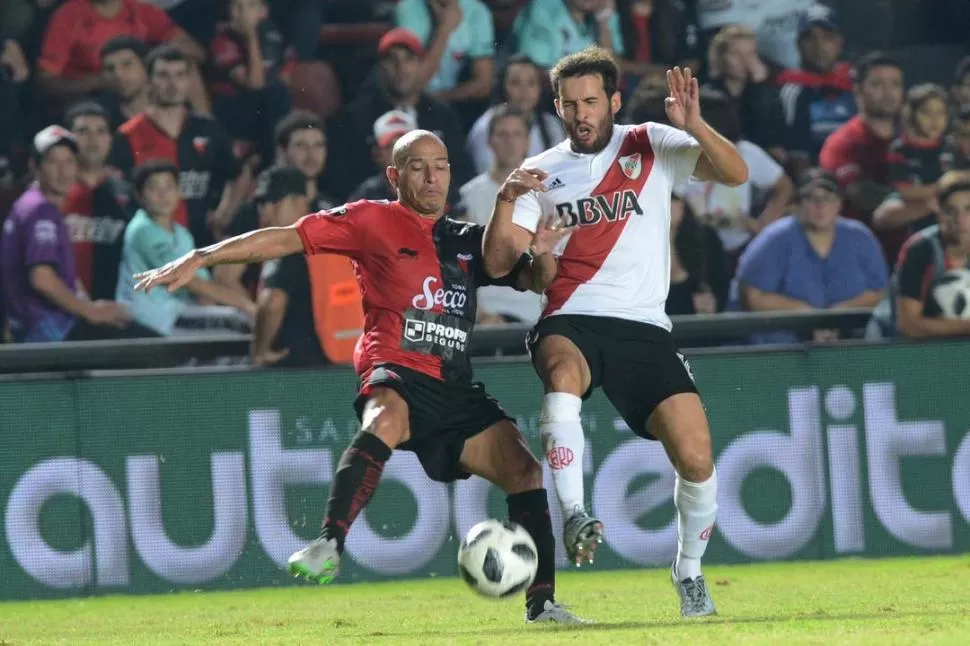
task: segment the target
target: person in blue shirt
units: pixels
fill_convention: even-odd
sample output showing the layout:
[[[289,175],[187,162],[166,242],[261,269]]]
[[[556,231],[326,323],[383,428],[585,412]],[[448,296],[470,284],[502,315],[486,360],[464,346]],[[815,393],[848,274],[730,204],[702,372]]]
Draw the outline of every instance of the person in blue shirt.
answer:
[[[194,249],[195,243],[189,230],[173,220],[180,201],[177,166],[167,160],[155,159],[146,162],[134,170],[133,179],[137,198],[142,207],[131,220],[125,231],[116,297],[117,301],[125,303],[136,321],[162,335],[171,335],[185,306],[204,303],[232,306],[252,317],[255,313],[255,304],[245,295],[214,282],[207,269],[200,269],[195,279],[184,288],[175,292],[166,290],[134,291],[133,275],[177,260]]]
[[[492,14],[481,0],[401,0],[395,8],[395,25],[413,32],[422,43],[424,51],[421,62],[421,83],[427,92],[446,102],[484,100],[489,97],[494,81],[495,40]]]
[[[842,202],[841,190],[833,175],[818,169],[806,171],[800,181],[796,214],[784,217],[767,226],[747,247],[740,258],[732,294],[732,308],[753,311],[808,311],[812,310],[874,307],[884,297],[888,283],[888,269],[878,242],[869,229],[859,222],[840,217]],[[750,340],[756,343],[793,343],[803,340],[789,331],[757,335]],[[817,341],[834,340],[839,335],[834,330],[817,330],[812,337]]]
[[[549,69],[561,58],[593,45],[598,45],[610,51],[617,57],[623,57],[624,47],[620,29],[620,20],[610,0],[532,0],[518,15],[513,27],[517,53],[524,54],[541,67]]]

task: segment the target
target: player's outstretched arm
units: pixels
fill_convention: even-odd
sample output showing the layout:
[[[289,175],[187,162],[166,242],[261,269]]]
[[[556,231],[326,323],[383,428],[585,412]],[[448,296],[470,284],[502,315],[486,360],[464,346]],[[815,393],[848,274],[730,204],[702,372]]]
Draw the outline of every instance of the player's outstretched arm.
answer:
[[[542,181],[548,176],[543,170],[519,168],[512,172],[499,190],[491,219],[487,225],[483,239],[483,262],[486,273],[493,277],[508,275],[515,266],[522,254],[526,252],[532,241],[533,233],[512,222],[517,200],[533,190],[543,192],[547,190]]]
[[[667,72],[669,95],[665,102],[666,111],[671,124],[683,130],[693,137],[701,147],[702,153],[698,158],[694,172],[694,176],[702,180],[715,182],[731,186],[739,186],[748,180],[748,167],[732,142],[725,138],[704,121],[701,116],[698,80],[693,77],[689,68],[675,67]]]
[[[261,229],[234,237],[204,248],[195,250],[159,268],[135,275],[136,284],[134,289],[148,291],[157,286],[166,286],[171,293],[188,284],[195,276],[199,269],[221,264],[244,263],[254,263],[282,257],[304,251],[303,242],[294,225],[288,227],[272,227]]]

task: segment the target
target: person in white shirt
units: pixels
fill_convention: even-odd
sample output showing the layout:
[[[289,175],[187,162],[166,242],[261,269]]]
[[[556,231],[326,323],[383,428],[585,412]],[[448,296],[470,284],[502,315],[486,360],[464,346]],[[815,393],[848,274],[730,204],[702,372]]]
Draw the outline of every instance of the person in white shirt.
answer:
[[[488,125],[488,144],[493,153],[494,162],[489,170],[479,175],[459,189],[462,207],[468,220],[486,226],[495,207],[496,196],[504,180],[525,161],[529,144],[529,127],[527,115],[513,106],[503,105],[496,108]],[[525,322],[531,324],[537,323],[541,310],[541,296],[533,291],[520,291],[500,286],[486,286],[477,289],[478,303],[477,323],[498,324],[513,322]]]
[[[748,180],[748,168],[735,147],[701,118],[699,88],[689,69],[668,70],[667,125],[650,122],[638,125],[613,125],[621,106],[618,66],[610,52],[594,46],[560,60],[551,72],[557,107],[569,140],[529,160],[503,183],[483,241],[484,265],[491,276],[508,271],[528,247],[539,222],[555,216],[570,232],[551,252],[532,253],[535,284],[544,286],[548,304],[528,339],[532,359],[545,388],[539,433],[565,522],[563,536],[567,554],[576,565],[591,559],[603,535],[603,523],[586,511],[583,476],[585,438],[580,418],[582,401],[600,386],[635,435],[661,442],[676,471],[673,499],[677,510],[678,552],[670,573],[685,618],[716,613],[700,567],[715,522],[717,482],[707,419],[689,367],[675,345],[665,307],[670,278],[670,235],[671,190],[691,176],[737,187]]]

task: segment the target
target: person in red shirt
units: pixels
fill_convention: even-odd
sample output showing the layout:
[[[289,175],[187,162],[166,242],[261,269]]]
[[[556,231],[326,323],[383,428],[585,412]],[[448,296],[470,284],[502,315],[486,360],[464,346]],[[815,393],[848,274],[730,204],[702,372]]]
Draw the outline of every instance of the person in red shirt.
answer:
[[[197,63],[205,59],[204,49],[168,17],[163,10],[149,3],[136,0],[68,0],[55,11],[47,27],[38,64],[38,80],[41,87],[49,97],[69,101],[107,88],[108,84],[102,73],[101,49],[108,41],[117,36],[128,35],[137,37],[150,45],[173,43]],[[198,91],[205,91],[198,76]]]
[[[819,157],[819,165],[834,175],[844,190],[847,200],[843,215],[863,222],[871,226],[873,212],[890,193],[889,150],[896,133],[896,123],[903,99],[903,71],[895,60],[882,52],[873,52],[860,59],[853,70],[853,91],[859,114],[837,129],[826,139]],[[895,258],[906,236],[904,230],[878,232],[888,261]]]
[[[290,572],[324,584],[335,578],[350,526],[376,490],[385,464],[395,448],[414,452],[430,478],[447,483],[477,474],[506,491],[510,519],[530,532],[537,547],[538,572],[527,594],[527,621],[582,622],[554,602],[555,542],[540,466],[510,416],[473,380],[468,350],[475,321],[477,287],[492,284],[542,290],[554,247],[570,229],[552,227],[548,218],[532,239],[532,255],[523,254],[508,276],[492,277],[485,270],[482,254],[483,226],[443,217],[451,175],[447,149],[436,135],[417,129],[398,140],[386,175],[399,194],[396,202],[361,201],[307,216],[290,226],[265,228],[189,254],[161,268],[136,276],[136,289],[177,288],[188,283],[200,268],[218,264],[265,261],[297,253],[345,255],[353,260],[363,301],[364,329],[355,353],[355,368],[360,377],[360,390],[354,407],[364,426],[342,457],[333,478],[321,537],[289,558]]]

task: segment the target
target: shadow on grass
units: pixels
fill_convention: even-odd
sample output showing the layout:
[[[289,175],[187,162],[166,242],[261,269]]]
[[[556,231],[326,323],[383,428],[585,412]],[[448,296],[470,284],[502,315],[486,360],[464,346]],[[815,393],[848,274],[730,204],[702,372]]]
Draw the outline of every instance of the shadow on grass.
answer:
[[[949,617],[966,614],[958,609],[951,610],[907,612],[888,611],[864,613],[800,613],[772,616],[751,616],[733,617],[721,616],[699,619],[685,620],[680,618],[651,621],[602,622],[593,624],[570,626],[538,626],[542,633],[584,631],[644,630],[663,628],[703,628],[722,625],[726,626],[754,624],[778,624],[796,621],[816,621],[820,622],[843,621],[867,621],[890,618],[899,619],[925,617]],[[460,631],[440,630],[397,632],[374,631],[365,634],[366,637],[380,638],[417,637],[479,635],[506,636],[521,635],[522,625],[515,627],[511,626]]]

